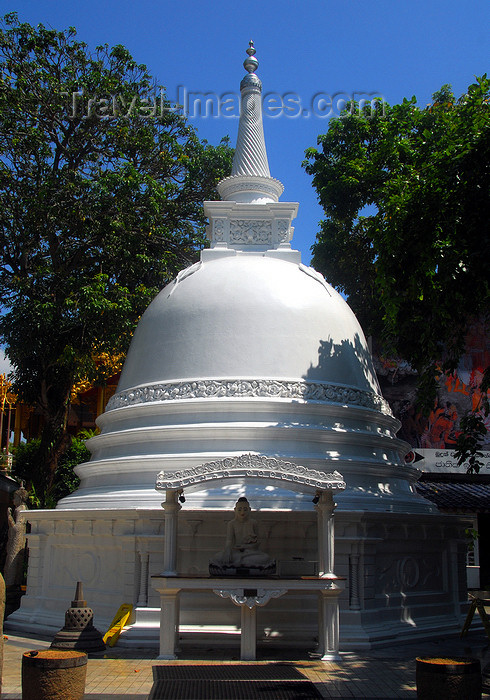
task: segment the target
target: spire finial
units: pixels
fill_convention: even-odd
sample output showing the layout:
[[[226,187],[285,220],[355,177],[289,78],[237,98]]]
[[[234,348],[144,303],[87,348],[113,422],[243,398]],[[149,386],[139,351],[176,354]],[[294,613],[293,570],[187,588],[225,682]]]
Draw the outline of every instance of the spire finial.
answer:
[[[256,50],[254,46],[253,40],[249,40],[249,48],[245,50],[249,57],[245,59],[243,64],[245,69],[249,73],[254,73],[258,67],[259,63],[257,59],[255,58]]]

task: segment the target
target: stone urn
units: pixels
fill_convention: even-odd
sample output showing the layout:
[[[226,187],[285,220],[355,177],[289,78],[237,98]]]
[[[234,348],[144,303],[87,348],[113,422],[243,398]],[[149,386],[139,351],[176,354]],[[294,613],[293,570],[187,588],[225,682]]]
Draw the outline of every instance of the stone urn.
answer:
[[[459,657],[417,657],[416,662],[416,673],[417,695],[418,700],[434,700],[438,699],[451,700],[481,700],[482,687],[481,668],[479,659]]]

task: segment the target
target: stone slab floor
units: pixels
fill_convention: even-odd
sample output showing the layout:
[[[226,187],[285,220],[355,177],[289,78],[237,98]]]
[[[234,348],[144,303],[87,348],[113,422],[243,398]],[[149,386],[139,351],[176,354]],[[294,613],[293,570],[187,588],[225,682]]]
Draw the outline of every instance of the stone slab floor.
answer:
[[[468,654],[482,659],[487,642],[483,631],[476,630],[463,640],[459,638],[421,641],[402,644],[398,643],[372,651],[343,654],[340,662],[323,662],[313,659],[303,651],[299,652],[259,648],[257,662],[280,661],[290,663],[313,682],[323,697],[332,699],[349,698],[385,700],[403,698],[416,698],[415,675],[415,658],[419,655]],[[216,664],[237,663],[237,649],[227,649],[223,651],[216,649],[204,650],[182,644],[181,659],[174,661],[157,660],[157,650],[139,649],[129,649],[117,646],[100,655],[88,658],[85,700],[146,700],[153,684],[152,667],[157,664]],[[22,696],[21,683],[21,667],[22,655],[25,651],[49,647],[50,640],[18,636],[5,631],[3,678],[1,700],[20,700]]]

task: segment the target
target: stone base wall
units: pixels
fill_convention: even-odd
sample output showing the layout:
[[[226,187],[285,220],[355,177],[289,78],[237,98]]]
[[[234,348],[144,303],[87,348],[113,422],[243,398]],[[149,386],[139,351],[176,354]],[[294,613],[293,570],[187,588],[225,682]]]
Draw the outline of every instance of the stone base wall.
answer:
[[[397,639],[456,631],[464,616],[466,599],[464,519],[455,516],[349,512],[338,511],[335,516],[335,574],[345,578],[345,589],[340,598],[340,631],[341,649],[360,649]],[[7,629],[37,631],[53,635],[63,624],[65,611],[70,605],[77,581],[83,581],[85,599],[93,610],[96,627],[104,633],[121,603],[132,603],[135,609],[132,626],[119,638],[121,644],[158,646],[159,598],[151,586],[151,576],[160,574],[163,568],[164,510],[121,510],[106,511],[30,511],[29,562],[27,589],[20,608],[7,619]],[[263,512],[253,514],[259,522],[262,549],[275,556],[281,573],[315,574],[317,558],[317,528],[315,512]],[[258,639],[285,644],[314,646],[317,629],[318,604],[315,595],[289,594],[258,610]],[[227,522],[233,513],[220,511],[186,511],[184,507],[179,516],[178,569],[181,573],[206,574],[208,559],[223,547]],[[238,607],[211,594],[182,594],[181,607],[182,633],[209,643],[213,639],[236,644],[240,615]]]

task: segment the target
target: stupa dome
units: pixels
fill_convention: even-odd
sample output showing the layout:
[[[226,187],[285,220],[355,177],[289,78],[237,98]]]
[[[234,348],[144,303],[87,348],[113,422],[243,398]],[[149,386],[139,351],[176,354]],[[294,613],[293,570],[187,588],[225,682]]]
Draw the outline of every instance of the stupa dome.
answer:
[[[230,379],[306,380],[334,383],[370,392],[380,392],[361,328],[346,302],[317,272],[298,263],[263,255],[230,251],[229,255],[209,257],[184,271],[154,299],[140,321],[128,354],[118,387],[118,393],[139,390],[147,391],[160,383],[187,380]]]

